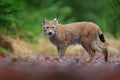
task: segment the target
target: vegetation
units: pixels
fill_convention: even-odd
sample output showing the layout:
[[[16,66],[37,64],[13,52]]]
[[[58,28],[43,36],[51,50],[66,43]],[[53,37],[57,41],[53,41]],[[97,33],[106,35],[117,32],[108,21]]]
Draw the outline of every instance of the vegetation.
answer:
[[[115,36],[117,38],[120,33],[120,0],[79,0],[72,0],[74,1],[67,0],[61,1],[63,0],[45,0],[47,1],[41,0],[0,0],[0,47],[3,52],[3,45],[1,45],[1,39],[2,41],[1,34],[8,35],[16,36],[17,38],[18,39],[24,39],[29,41],[38,40],[38,38],[42,38],[42,33],[43,35],[42,28],[42,18],[45,17],[50,20],[54,18],[58,15],[59,15],[59,23],[65,24],[77,21],[91,21],[97,23],[101,28],[104,33],[109,33]],[[43,46],[42,44],[41,46]],[[14,43],[14,40],[13,41]]]
[[[120,39],[120,0],[0,0],[0,80],[82,80],[116,80],[120,80],[120,40],[116,38],[119,37]],[[45,17],[49,20],[54,19],[58,14],[59,16],[59,23],[65,24],[77,21],[89,21],[94,22],[100,26],[102,30],[105,34],[106,41],[108,41],[103,45],[108,47],[109,55],[109,59],[107,63],[104,62],[103,55],[98,52],[97,53],[91,63],[86,62],[89,56],[83,48],[83,47],[79,45],[73,46],[68,47],[64,58],[63,59],[59,59],[57,55],[57,51],[56,47],[52,44],[43,36],[42,27],[42,18]]]
[[[10,34],[14,34],[16,33],[15,29],[16,31],[15,24],[19,33],[22,37],[34,38],[33,37],[37,36],[42,33],[41,26],[41,21],[43,16],[47,17],[48,19],[52,19],[58,15],[60,16],[60,23],[67,23],[77,21],[84,21],[82,20],[88,21],[92,21],[96,23],[101,27],[104,32],[111,33],[114,35],[116,35],[120,33],[120,19],[119,21],[120,15],[120,0],[102,0],[104,1],[98,0],[85,0],[71,1],[67,0],[63,1],[59,0],[46,0],[48,1],[38,0],[1,0],[0,3],[0,32]]]

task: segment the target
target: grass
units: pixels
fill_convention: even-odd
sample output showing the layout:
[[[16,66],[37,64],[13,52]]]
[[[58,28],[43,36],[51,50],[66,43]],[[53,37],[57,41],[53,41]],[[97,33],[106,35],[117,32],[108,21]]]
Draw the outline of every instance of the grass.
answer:
[[[109,34],[106,34],[107,40],[106,38],[107,42],[108,50],[113,53],[118,53],[116,54],[120,53],[120,38],[116,38]]]
[[[23,39],[19,39],[19,40],[13,37],[9,36],[4,36],[4,42],[9,43],[9,45],[13,48],[9,48],[12,49],[14,49],[10,51],[13,51],[9,53],[12,53],[18,55],[32,54],[34,53],[38,55],[42,54],[46,55],[50,54],[48,55],[57,55],[57,50],[55,46],[51,43],[49,41],[47,38],[48,37],[42,36],[41,36],[35,40],[37,41],[35,42],[30,42]],[[108,47],[109,52],[114,53],[120,53],[120,40],[113,37],[113,36],[107,34],[105,35],[107,38],[106,37],[107,43],[104,45]],[[76,45],[74,46],[69,46],[67,49],[66,53],[67,55],[71,55],[81,53],[85,53],[85,51],[82,47],[81,45]],[[8,49],[9,47],[6,49],[4,49],[1,45],[0,50],[0,52],[7,53],[9,52],[9,49]]]
[[[0,52],[4,52],[2,53],[7,54],[9,52],[1,46],[0,47]]]

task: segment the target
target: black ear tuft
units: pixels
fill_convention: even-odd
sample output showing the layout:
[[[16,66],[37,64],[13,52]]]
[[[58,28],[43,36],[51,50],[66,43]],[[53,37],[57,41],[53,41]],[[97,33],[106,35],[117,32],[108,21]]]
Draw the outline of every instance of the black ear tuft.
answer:
[[[59,18],[57,15],[56,19],[58,20]]]
[[[54,20],[57,24],[58,22],[58,17],[59,19],[58,15]]]

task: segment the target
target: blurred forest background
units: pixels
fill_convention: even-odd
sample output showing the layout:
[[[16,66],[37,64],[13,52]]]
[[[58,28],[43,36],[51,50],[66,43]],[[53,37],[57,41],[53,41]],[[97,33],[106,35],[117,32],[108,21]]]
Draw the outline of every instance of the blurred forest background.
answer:
[[[49,20],[54,19],[58,14],[59,16],[59,23],[64,24],[73,22],[77,21],[90,21],[94,22],[99,25],[104,33],[110,34],[117,38],[119,37],[120,33],[120,0],[72,0],[74,1],[66,0],[0,0],[0,36],[5,35],[17,36],[17,38],[23,39],[31,42],[34,41],[38,40],[38,38],[42,38],[43,33],[42,30],[42,18],[45,17]],[[7,47],[7,49],[9,45],[7,42],[7,44],[2,42],[2,40],[4,39],[0,38],[1,41],[0,50],[6,52],[2,49]],[[42,45],[41,46],[45,45],[41,42]],[[45,41],[44,39],[43,43]],[[6,39],[8,39],[7,37]]]

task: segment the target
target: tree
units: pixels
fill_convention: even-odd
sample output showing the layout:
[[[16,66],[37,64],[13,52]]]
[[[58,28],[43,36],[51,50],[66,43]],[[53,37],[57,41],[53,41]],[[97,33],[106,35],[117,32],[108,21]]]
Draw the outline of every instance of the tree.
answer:
[[[110,33],[114,34],[116,36],[118,34],[120,34],[120,0],[108,0],[108,4],[109,2],[106,12],[107,10],[106,16],[107,16],[106,20],[108,24],[108,28],[110,31]]]
[[[14,20],[14,15],[16,12],[16,11],[9,2],[5,1],[6,0],[1,0],[0,3],[0,32],[4,32],[5,31],[6,32],[12,29],[12,24]]]

